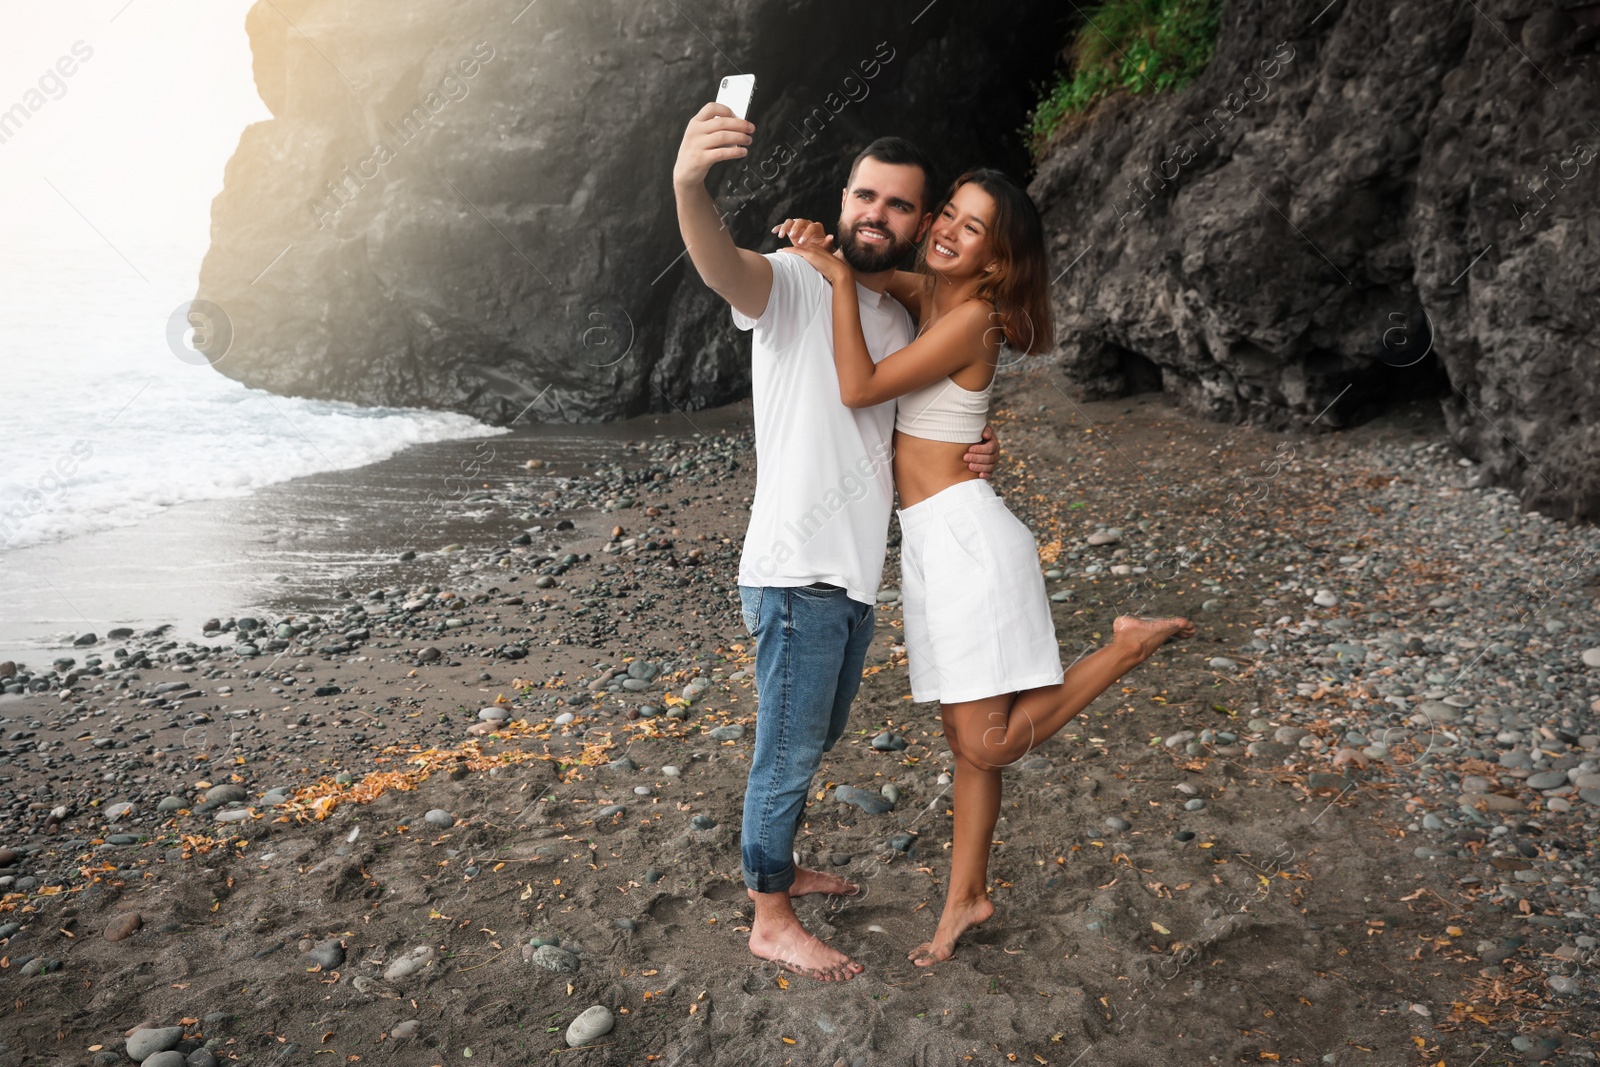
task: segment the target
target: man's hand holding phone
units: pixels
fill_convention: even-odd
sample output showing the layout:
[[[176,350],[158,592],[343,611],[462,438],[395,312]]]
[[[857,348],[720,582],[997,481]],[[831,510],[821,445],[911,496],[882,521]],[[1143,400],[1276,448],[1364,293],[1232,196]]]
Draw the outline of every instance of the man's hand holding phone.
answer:
[[[755,127],[752,123],[737,117],[727,105],[718,103],[707,103],[696,113],[687,126],[673,171],[674,186],[684,187],[703,184],[710,169],[715,163],[746,157]]]

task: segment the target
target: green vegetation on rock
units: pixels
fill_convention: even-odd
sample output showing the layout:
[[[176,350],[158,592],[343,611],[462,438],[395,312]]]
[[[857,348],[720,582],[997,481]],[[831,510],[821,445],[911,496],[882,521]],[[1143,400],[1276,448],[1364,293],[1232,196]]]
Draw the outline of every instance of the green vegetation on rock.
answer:
[[[1036,156],[1068,119],[1087,111],[1101,98],[1120,89],[1134,95],[1180,89],[1205,68],[1213,53],[1219,22],[1220,0],[1107,0],[1088,11],[1084,25],[1077,32],[1068,51],[1071,64],[1032,112],[1028,133]]]

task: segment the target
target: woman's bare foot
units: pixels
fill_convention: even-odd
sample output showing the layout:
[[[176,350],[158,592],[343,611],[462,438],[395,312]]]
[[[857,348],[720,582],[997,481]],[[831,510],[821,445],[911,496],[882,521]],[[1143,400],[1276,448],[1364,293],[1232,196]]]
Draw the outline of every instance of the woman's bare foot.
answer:
[[[1113,624],[1113,640],[1131,643],[1139,648],[1141,662],[1152,654],[1169,639],[1191,637],[1196,631],[1195,625],[1183,617],[1151,618],[1124,615],[1115,618]]]
[[[788,891],[791,897],[813,894],[852,896],[859,894],[861,887],[840,877],[795,865],[795,879]]]
[[[958,938],[968,929],[983,922],[993,915],[995,908],[987,896],[957,904],[952,901],[948,901],[932,940],[919,946],[909,954],[909,958],[919,967],[928,967],[953,956]]]
[[[753,923],[749,943],[750,951],[759,958],[771,960],[791,973],[824,981],[843,981],[851,979],[865,969],[846,955],[826,945],[808,932],[792,914],[765,919],[758,913]]]

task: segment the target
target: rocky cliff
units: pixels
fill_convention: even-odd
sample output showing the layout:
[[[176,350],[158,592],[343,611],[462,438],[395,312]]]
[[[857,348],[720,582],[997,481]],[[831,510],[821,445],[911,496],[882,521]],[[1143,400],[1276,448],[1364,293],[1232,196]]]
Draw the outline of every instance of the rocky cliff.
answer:
[[[492,420],[585,420],[722,403],[748,391],[746,345],[681,253],[668,177],[683,124],[727,72],[756,72],[757,143],[749,161],[712,176],[739,242],[770,249],[766,228],[791,213],[833,220],[847,161],[872,136],[903,131],[930,147],[948,171],[978,161],[1026,171],[1018,130],[1080,14],[1045,2],[1012,4],[1001,19],[986,5],[826,0],[497,0],[388,6],[374,0],[272,0],[249,13],[257,84],[274,117],[245,131],[217,202],[199,291],[232,319],[234,344],[217,368],[253,386],[299,395],[454,408]],[[1109,99],[1056,138],[1031,183],[1051,236],[1062,365],[1073,388],[1091,398],[1159,387],[1206,416],[1330,430],[1360,420],[1398,397],[1440,396],[1454,437],[1490,481],[1515,487],[1525,503],[1571,517],[1600,517],[1600,389],[1594,369],[1600,151],[1600,4],[1346,0],[1308,7],[1225,0],[1215,58],[1181,93]]]
[[[712,174],[737,240],[749,247],[776,247],[764,231],[788,214],[834,219],[848,162],[866,141],[891,131],[915,136],[950,170],[982,160],[1022,173],[1027,163],[1017,132],[1068,28],[1051,4],[997,18],[983,5],[782,0],[478,0],[394,5],[373,0],[263,0],[248,15],[257,85],[274,118],[246,129],[213,209],[213,244],[203,264],[199,296],[219,306],[234,326],[232,347],[215,366],[247,384],[286,394],[458,409],[488,419],[588,420],[727,402],[748,393],[747,347],[681,252],[669,175],[684,125],[728,73],[755,72],[757,140],[749,161]]]
[[[1062,357],[1068,377],[1082,396],[1103,397],[1158,387],[1207,416],[1322,429],[1350,424],[1398,397],[1439,394],[1454,438],[1492,482],[1515,487],[1525,504],[1570,517],[1600,518],[1600,377],[1596,373],[1596,284],[1600,274],[1600,56],[1595,55],[1600,6],[1493,0],[1471,5],[1435,0],[1401,4],[1348,0],[1307,6],[1228,0],[1215,56],[1202,76],[1177,95],[1111,99],[1057,138],[1030,185],[1052,236]]]

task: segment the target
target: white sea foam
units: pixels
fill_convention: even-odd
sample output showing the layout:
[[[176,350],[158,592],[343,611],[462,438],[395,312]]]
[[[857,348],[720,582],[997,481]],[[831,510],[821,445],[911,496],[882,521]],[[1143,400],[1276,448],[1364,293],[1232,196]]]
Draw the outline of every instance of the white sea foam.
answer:
[[[86,261],[78,257],[42,256],[32,277],[0,297],[0,551],[139,522],[162,509],[192,501],[245,496],[265,486],[320,472],[350,469],[384,459],[412,445],[505,432],[461,414],[401,408],[365,408],[351,404],[279,396],[243,386],[209,366],[183,362],[170,351],[164,322],[194,282],[153,291],[109,254]],[[194,255],[171,272],[192,277]]]

